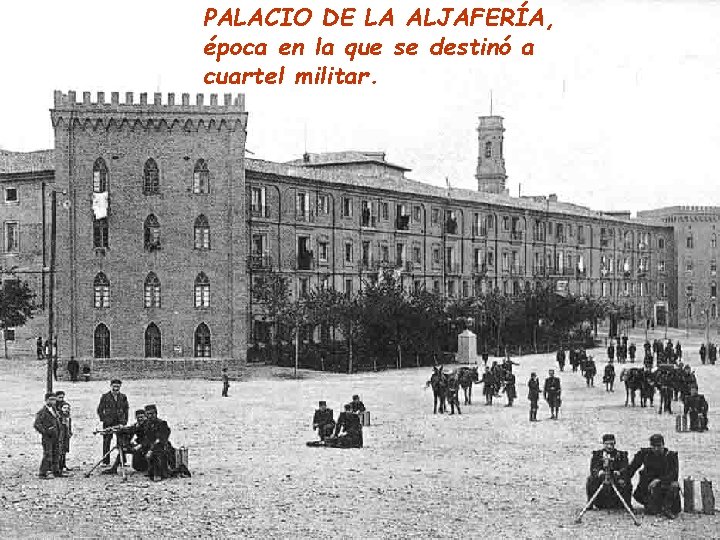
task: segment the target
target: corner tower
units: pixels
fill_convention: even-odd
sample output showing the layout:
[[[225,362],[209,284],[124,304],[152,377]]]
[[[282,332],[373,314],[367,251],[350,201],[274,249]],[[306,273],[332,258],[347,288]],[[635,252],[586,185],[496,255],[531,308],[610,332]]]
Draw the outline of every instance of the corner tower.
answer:
[[[503,118],[499,116],[480,116],[478,130],[478,160],[476,177],[478,181],[478,190],[482,192],[497,193],[505,193],[506,172],[503,151]]]
[[[87,91],[78,100],[75,92],[55,92],[51,115],[55,138],[55,186],[57,197],[57,228],[56,297],[58,348],[62,360],[74,358],[91,366],[94,373],[107,368],[117,373],[141,372],[149,359],[184,359],[242,361],[245,357],[247,295],[245,221],[245,178],[244,159],[247,119],[243,95],[209,96],[209,103],[201,93],[191,102],[189,94],[183,94],[177,102],[175,94],[140,94],[137,102],[132,93],[121,94],[98,92],[95,101]]]

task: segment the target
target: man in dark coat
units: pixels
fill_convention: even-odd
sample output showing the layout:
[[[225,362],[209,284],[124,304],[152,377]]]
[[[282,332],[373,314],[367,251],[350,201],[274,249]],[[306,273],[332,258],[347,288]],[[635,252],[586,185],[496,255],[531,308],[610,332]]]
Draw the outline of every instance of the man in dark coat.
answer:
[[[511,369],[505,373],[504,387],[504,391],[506,394],[508,402],[506,407],[512,407],[513,403],[517,396],[516,382],[516,378]]]
[[[702,364],[706,364],[707,350],[705,343],[702,343],[699,350],[699,354],[701,361]]]
[[[118,439],[118,443],[126,454],[132,454],[132,466],[135,471],[146,472],[148,469],[148,462],[142,450],[145,434],[145,425],[147,420],[147,416],[144,409],[139,409],[135,411],[136,423],[120,428],[116,432]],[[120,455],[118,454],[113,465],[108,469],[103,470],[102,474],[116,474],[118,466],[120,465]]]
[[[101,421],[104,428],[121,425],[126,425],[128,420],[129,403],[126,396],[120,392],[121,382],[118,378],[111,381],[111,391],[104,394],[102,396],[97,409],[97,413]],[[103,434],[103,462],[106,466],[110,464],[110,459],[108,453],[110,450],[113,433]]]
[[[594,385],[594,378],[597,373],[597,368],[593,358],[589,357],[587,361],[585,371],[586,385],[589,387]],[[612,362],[612,358],[608,361]]]
[[[34,427],[41,435],[43,455],[39,471],[39,477],[44,479],[48,477],[48,472],[52,472],[53,476],[58,477],[66,476],[60,471],[60,451],[59,438],[61,426],[59,417],[55,407],[56,403],[56,398],[54,393],[45,393],[45,406],[37,412],[34,423]]]
[[[43,360],[44,358],[44,347],[43,340],[41,336],[40,335],[37,339],[36,344],[36,351],[37,359],[39,360]]]
[[[158,418],[157,413],[157,407],[154,405],[146,405],[144,409],[147,417],[144,427],[143,442],[141,445],[141,451],[144,451],[148,466],[147,476],[154,481],[159,481],[170,476],[170,469],[173,469],[175,465],[175,456],[174,449],[170,443],[169,438],[171,431],[166,421]]]
[[[628,346],[628,351],[630,359],[630,362],[635,362],[636,354],[636,347],[634,343],[630,343],[629,348]]]
[[[551,419],[558,419],[558,415],[561,402],[561,386],[560,379],[554,375],[554,370],[550,369],[548,373],[550,375],[545,379],[543,394],[551,409]]]
[[[565,357],[565,352],[563,348],[562,347],[557,351],[556,358],[556,359],[558,363],[560,371],[564,371],[565,363],[566,362]]]
[[[346,403],[344,412],[340,413],[333,438],[326,441],[329,446],[343,447],[348,448],[363,448],[362,426],[359,418],[357,414],[353,414],[351,405]]]
[[[716,363],[717,355],[717,348],[715,344],[714,343],[710,343],[708,350],[708,360],[711,365],[713,365]]]
[[[697,386],[690,386],[690,394],[686,399],[684,405],[684,417],[689,415],[690,423],[689,421],[691,431],[706,431],[708,428],[708,421],[707,416],[709,407],[704,395],[698,393],[698,389]]]
[[[614,382],[616,377],[614,365],[612,361],[609,361],[604,368],[604,372],[603,381],[606,387],[606,392],[614,392]]]
[[[527,384],[528,386],[528,398],[530,402],[530,416],[529,420],[536,423],[537,419],[538,404],[540,393],[540,385],[539,380],[535,372],[532,372]]]
[[[609,360],[613,360],[615,355],[615,348],[613,342],[611,341],[607,348],[607,355]]]
[[[613,482],[629,506],[631,505],[632,486],[627,477],[628,455],[626,451],[620,451],[615,448],[616,441],[614,434],[604,434],[602,440],[604,449],[593,451],[590,466],[590,474],[586,482],[586,492],[589,501],[598,489],[604,486],[594,501],[594,506],[599,509],[621,508],[622,504],[609,483]]]
[[[359,395],[354,395],[352,396],[352,400],[350,403],[352,410],[352,412],[356,413],[361,412],[365,412],[366,408],[363,402],[360,400]]]
[[[641,467],[639,481],[634,493],[635,500],[645,507],[645,513],[650,515],[661,513],[673,520],[681,510],[678,477],[679,473],[678,454],[665,448],[663,435],[655,434],[650,439],[651,448],[643,448],[637,452],[629,466],[627,475],[630,480]]]
[[[494,375],[491,371],[489,367],[486,367],[483,375],[480,381],[483,385],[483,394],[486,399],[486,405],[492,405],[493,397],[495,393],[496,379]]]
[[[313,429],[317,430],[319,438],[323,441],[332,436],[336,423],[335,425],[333,410],[327,407],[326,401],[322,400],[319,403],[319,409],[316,408],[313,419]]]
[[[79,362],[74,358],[72,358],[68,361],[67,368],[72,382],[77,382],[80,369]]]

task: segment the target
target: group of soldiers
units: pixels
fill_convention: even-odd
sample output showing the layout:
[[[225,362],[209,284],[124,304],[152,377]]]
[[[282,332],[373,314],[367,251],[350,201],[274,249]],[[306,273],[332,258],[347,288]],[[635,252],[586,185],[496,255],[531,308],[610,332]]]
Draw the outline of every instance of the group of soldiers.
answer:
[[[502,362],[493,361],[490,367],[486,366],[485,371],[479,381],[483,386],[483,394],[486,400],[486,405],[493,405],[493,397],[500,397],[501,393],[505,393],[507,398],[507,407],[512,407],[514,401],[517,397],[516,378],[512,370],[513,365],[519,365],[511,360],[507,355]]]
[[[363,448],[362,423],[358,414],[366,412],[365,404],[360,400],[359,395],[353,395],[352,401],[344,405],[344,411],[340,413],[336,423],[333,410],[327,407],[327,402],[323,400],[319,401],[319,408],[315,410],[313,418],[313,429],[317,431],[320,440],[308,443],[308,446],[322,446],[348,448]]]
[[[122,382],[118,379],[112,379],[110,391],[102,395],[96,412],[104,428],[99,431],[103,436],[103,455],[102,462],[108,467],[101,472],[105,474],[116,474],[119,466],[126,464],[126,455],[130,455],[133,469],[144,473],[155,482],[175,475],[190,476],[185,463],[178,467],[175,450],[169,440],[171,430],[167,422],[159,418],[156,405],[151,404],[135,411],[135,423],[128,426],[129,405],[127,396],[120,392]],[[111,446],[114,435],[116,437],[118,453],[112,465],[110,463]]]
[[[716,364],[717,356],[717,346],[711,342],[706,346],[704,342],[700,345],[699,354],[702,364],[708,363],[712,365]]]
[[[548,372],[548,376],[545,380],[543,388],[543,396],[550,408],[551,412],[551,419],[557,420],[559,416],[559,411],[561,404],[561,383],[559,378],[555,376],[555,371],[551,368]],[[528,399],[530,402],[530,411],[529,420],[532,422],[537,422],[537,413],[539,408],[540,390],[540,382],[535,372],[532,372],[527,384],[528,388]]]
[[[615,435],[606,433],[602,439],[604,449],[593,451],[590,466],[590,474],[586,482],[588,502],[596,509],[620,508],[625,504],[629,510],[632,505],[631,496],[645,508],[645,515],[662,514],[671,519],[676,518],[681,509],[678,478],[679,472],[678,453],[667,449],[662,435],[657,434],[650,436],[650,447],[640,449],[635,455],[632,461],[628,461],[628,453],[617,449]],[[632,477],[640,470],[638,483],[633,495],[632,484]]]

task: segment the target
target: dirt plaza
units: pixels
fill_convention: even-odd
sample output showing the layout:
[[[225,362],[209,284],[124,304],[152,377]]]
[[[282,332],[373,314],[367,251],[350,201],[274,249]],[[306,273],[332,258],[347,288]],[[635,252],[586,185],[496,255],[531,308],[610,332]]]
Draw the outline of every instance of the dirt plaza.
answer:
[[[489,408],[476,386],[473,405],[462,407],[462,415],[432,415],[432,390],[423,388],[431,372],[425,368],[344,376],[303,371],[296,381],[290,371],[266,367],[250,368],[247,380],[232,383],[229,398],[220,398],[221,381],[167,380],[126,381],[123,387],[132,410],[154,402],[171,427],[173,445],[189,447],[191,478],[154,483],[135,473],[124,483],[120,476],[82,475],[100,457],[101,439],[91,433],[99,424],[95,412],[101,393],[108,390],[108,381],[77,382],[59,381],[54,388],[65,390],[72,406],[74,434],[67,463],[74,469],[68,479],[39,480],[36,475],[41,455],[39,437],[32,428],[33,414],[43,405],[43,364],[24,356],[0,361],[0,479],[0,532],[3,538],[96,538],[122,535],[131,538],[339,538],[478,538],[490,535],[501,538],[720,538],[720,515],[681,514],[677,521],[639,514],[641,526],[636,528],[624,512],[589,512],[579,526],[572,521],[585,502],[584,484],[591,451],[600,447],[602,433],[616,433],[619,448],[635,453],[653,433],[664,433],[667,447],[680,453],[680,476],[712,479],[717,494],[720,479],[717,397],[720,393],[720,366],[701,366],[696,351],[702,337],[671,331],[671,337],[679,336],[710,406],[709,433],[676,433],[674,417],[657,414],[657,408],[624,407],[624,387],[618,382],[615,393],[606,393],[599,374],[594,388],[587,388],[579,373],[562,372],[563,402],[559,421],[551,421],[548,407],[542,402],[537,424],[529,424],[526,382],[532,370],[543,379],[555,364],[553,353],[515,358],[519,398],[513,408],[506,408],[504,398]],[[372,426],[364,430],[365,449],[306,448],[305,442],[314,438],[310,424],[318,399],[326,399],[337,415],[354,393],[358,393],[372,414]],[[600,374],[605,364],[604,350],[594,350]]]

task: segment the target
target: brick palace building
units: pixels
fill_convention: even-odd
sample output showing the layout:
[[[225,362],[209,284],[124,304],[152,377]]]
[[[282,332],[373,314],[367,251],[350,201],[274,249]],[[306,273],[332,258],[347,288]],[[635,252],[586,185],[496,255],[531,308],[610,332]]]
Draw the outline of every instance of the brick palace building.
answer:
[[[384,153],[355,151],[309,155],[284,164],[245,157],[247,118],[243,96],[198,96],[191,105],[190,96],[139,95],[97,95],[56,92],[51,117],[55,135],[55,150],[26,153],[0,152],[3,243],[0,261],[3,268],[15,267],[20,278],[29,280],[45,308],[49,281],[50,193],[56,194],[56,315],[60,357],[89,361],[97,357],[117,360],[201,358],[244,361],[249,342],[268,339],[269,322],[262,305],[254,302],[249,288],[256,277],[271,270],[290,276],[293,296],[323,285],[354,293],[383,268],[393,268],[406,289],[424,287],[449,297],[466,297],[495,288],[512,295],[535,283],[551,281],[559,292],[606,297],[634,312],[637,318],[675,325],[685,297],[685,221],[674,221],[673,209],[645,212],[633,220],[628,213],[605,213],[558,201],[556,196],[515,198],[507,195],[501,116],[480,117],[478,128],[478,191],[440,187],[406,178],[407,168],[387,161]],[[47,334],[46,308],[27,328],[18,329],[16,340]],[[693,271],[707,263],[698,253]]]

